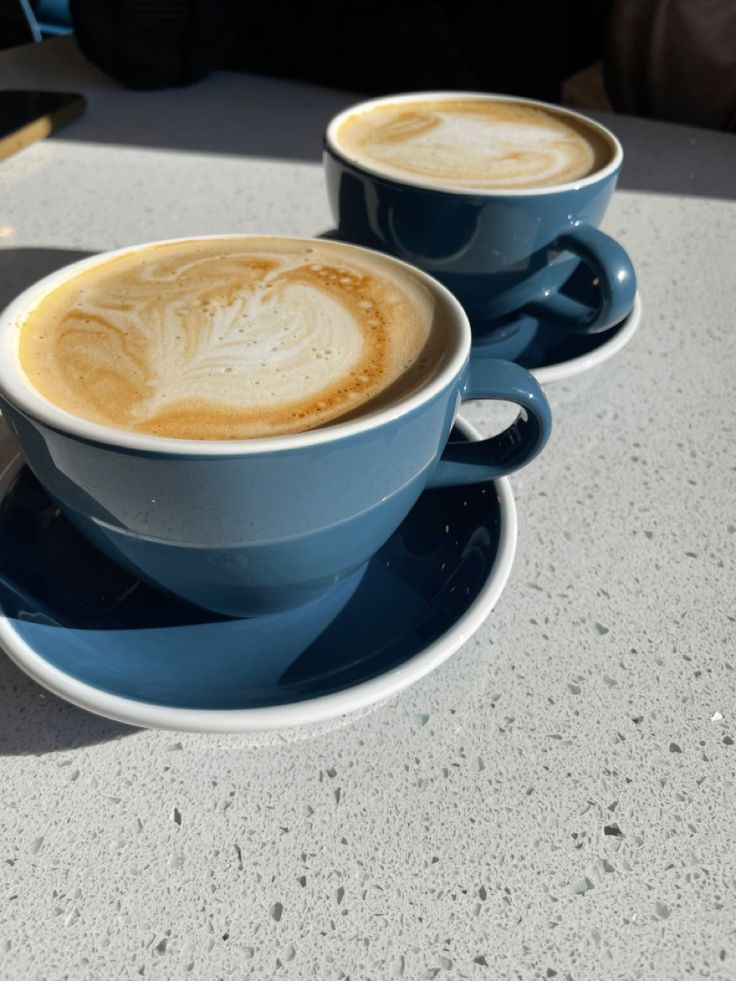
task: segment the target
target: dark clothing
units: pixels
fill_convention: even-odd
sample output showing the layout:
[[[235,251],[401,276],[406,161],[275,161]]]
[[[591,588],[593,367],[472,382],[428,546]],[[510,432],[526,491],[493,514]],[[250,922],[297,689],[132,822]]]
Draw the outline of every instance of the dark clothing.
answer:
[[[214,68],[223,66],[234,40],[233,13],[239,6],[234,0],[96,0],[70,0],[70,8],[77,42],[84,55],[100,68],[130,88],[147,89],[186,84],[197,80]]]
[[[731,0],[626,0],[615,0],[606,39],[604,64],[606,85],[614,108],[620,112],[722,129],[736,132],[736,2]]]
[[[250,3],[238,0],[70,0],[78,44],[88,59],[131,88],[154,88],[192,83],[214,68],[226,68],[296,78],[372,94],[440,88],[502,92],[559,102],[562,79],[568,74],[598,58],[608,0],[498,0],[481,4],[474,0],[326,0],[314,5],[300,0],[282,0],[278,3]]]

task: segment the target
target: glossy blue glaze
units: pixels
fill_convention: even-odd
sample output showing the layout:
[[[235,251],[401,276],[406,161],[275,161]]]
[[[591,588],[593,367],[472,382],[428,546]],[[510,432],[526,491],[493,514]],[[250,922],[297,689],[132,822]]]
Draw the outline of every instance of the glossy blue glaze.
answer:
[[[329,200],[340,237],[345,241],[384,251],[425,270],[445,285],[462,301],[476,332],[480,323],[487,332],[503,326],[503,319],[525,313],[570,332],[592,333],[608,329],[628,315],[636,293],[636,277],[629,257],[619,244],[597,229],[617,183],[618,168],[590,184],[536,194],[457,193],[417,186],[378,176],[348,161],[325,139],[323,158]],[[576,303],[558,292],[582,259],[602,282],[594,306]]]
[[[399,527],[366,566],[320,600],[298,610],[247,620],[231,620],[209,614],[143,584],[92,547],[68,522],[26,468],[0,507],[0,606],[16,632],[39,656],[74,678],[123,697],[172,706],[217,709],[253,708],[288,703],[339,691],[391,670],[441,637],[473,603],[491,574],[498,548],[501,512],[493,485],[457,487],[425,492]]]
[[[86,438],[50,427],[0,399],[0,406],[32,470],[77,529],[104,552],[135,575],[202,607],[233,616],[261,615],[309,604],[366,564],[397,528],[431,480],[433,486],[491,480],[521,467],[543,449],[551,428],[549,406],[537,383],[521,367],[481,356],[468,363],[450,383],[411,410],[396,413],[373,426],[334,435],[318,443],[295,439],[279,450],[252,451],[202,455],[127,448]],[[524,410],[505,433],[461,448],[445,447],[460,402],[465,397],[502,399],[517,403]]]
[[[542,319],[527,314],[506,319],[499,328],[489,329],[482,321],[473,325],[474,340],[473,357],[489,357],[513,361],[529,370],[552,366],[589,354],[613,338],[622,328],[622,322],[606,331],[593,334],[584,334],[564,331]],[[579,303],[592,307],[598,303],[600,286],[594,274],[581,263],[562,288],[561,294]]]

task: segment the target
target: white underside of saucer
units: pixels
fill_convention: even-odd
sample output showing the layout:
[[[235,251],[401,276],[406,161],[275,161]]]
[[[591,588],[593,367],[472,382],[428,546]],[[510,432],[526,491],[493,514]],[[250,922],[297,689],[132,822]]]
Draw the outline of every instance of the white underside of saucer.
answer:
[[[574,377],[602,365],[613,357],[627,345],[640,326],[642,307],[640,295],[637,291],[632,309],[623,322],[617,333],[599,347],[579,357],[534,369],[530,371],[542,386]]]
[[[21,670],[50,692],[90,712],[136,726],[200,733],[232,733],[269,730],[320,722],[367,707],[398,693],[434,670],[466,643],[488,616],[502,592],[511,571],[516,548],[517,532],[516,510],[510,483],[506,477],[495,481],[501,514],[498,553],[489,577],[473,604],[451,628],[430,646],[384,674],[339,692],[289,704],[251,709],[214,710],[171,707],[120,697],[82,682],[51,665],[31,648],[15,631],[12,621],[0,613],[0,645]],[[23,462],[0,419],[0,500],[9,489]],[[480,439],[478,431],[459,417],[455,422],[470,439]]]

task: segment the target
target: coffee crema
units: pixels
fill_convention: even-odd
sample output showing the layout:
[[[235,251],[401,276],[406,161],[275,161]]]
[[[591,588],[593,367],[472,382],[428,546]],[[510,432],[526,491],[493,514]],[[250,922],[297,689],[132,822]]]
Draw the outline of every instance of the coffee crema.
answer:
[[[592,127],[574,117],[520,102],[477,98],[422,99],[383,103],[348,116],[340,125],[335,136],[338,149],[353,162],[403,179],[420,178],[449,188],[470,189],[524,189],[548,187],[580,179],[597,171],[612,158],[612,149],[607,140]]]
[[[20,325],[19,362],[27,379],[48,402],[89,421],[138,433],[189,439],[238,439],[296,433],[377,409],[401,400],[425,382],[439,366],[445,345],[435,325],[432,294],[419,280],[378,257],[364,256],[330,243],[253,237],[189,241],[147,247],[109,260],[79,273],[46,295]]]

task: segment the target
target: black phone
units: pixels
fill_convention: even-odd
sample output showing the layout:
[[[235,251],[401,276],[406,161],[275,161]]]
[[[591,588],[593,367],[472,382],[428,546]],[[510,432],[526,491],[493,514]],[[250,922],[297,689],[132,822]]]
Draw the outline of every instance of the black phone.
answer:
[[[5,159],[31,143],[42,138],[81,115],[86,109],[86,100],[79,94],[45,91],[5,90],[0,92],[0,161]]]

